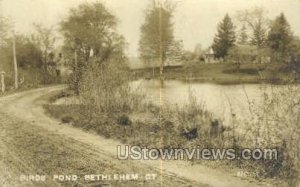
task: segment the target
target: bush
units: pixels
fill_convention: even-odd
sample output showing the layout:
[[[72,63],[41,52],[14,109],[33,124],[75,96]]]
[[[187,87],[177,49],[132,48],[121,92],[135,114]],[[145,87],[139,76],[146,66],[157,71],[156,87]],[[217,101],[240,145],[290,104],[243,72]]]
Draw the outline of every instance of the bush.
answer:
[[[111,61],[106,63],[100,64],[92,63],[87,70],[83,75],[83,79],[81,83],[80,97],[85,105],[92,107],[94,112],[98,113],[105,112],[109,113],[120,112],[127,112],[140,109],[137,107],[141,106],[142,96],[138,94],[129,86],[129,82],[130,78],[128,73],[122,64],[123,63],[118,64],[118,62]]]
[[[132,124],[132,122],[129,118],[128,116],[123,114],[122,116],[118,117],[117,121],[119,125],[127,126]]]
[[[74,121],[73,117],[69,116],[65,116],[61,118],[62,123],[70,123]]]
[[[136,94],[130,91],[126,92],[125,98],[120,97],[125,84],[128,90],[128,79],[124,79],[125,76],[117,76],[111,72],[118,72],[105,66],[102,70],[94,70],[92,76],[86,79],[88,87],[84,88],[83,104],[68,109],[74,112],[74,108],[78,108],[77,112],[64,115],[74,117],[74,126],[93,131],[108,138],[116,138],[123,142],[143,147],[156,148],[190,148],[199,146],[199,148],[234,148],[237,152],[245,148],[253,149],[260,148],[277,148],[279,155],[279,160],[234,160],[218,162],[216,165],[228,165],[240,168],[252,172],[258,172],[263,177],[278,177],[289,180],[291,186],[296,184],[295,180],[299,174],[300,162],[299,152],[300,148],[298,143],[300,139],[299,124],[299,103],[300,99],[299,94],[300,90],[298,85],[289,85],[284,90],[278,92],[272,88],[272,93],[267,90],[263,90],[263,103],[255,105],[250,101],[248,101],[251,112],[250,118],[240,121],[234,114],[231,126],[223,126],[222,120],[214,118],[211,113],[206,110],[204,105],[198,102],[191,91],[189,101],[186,105],[161,109],[156,106],[151,104],[146,107],[143,104],[142,97],[139,101],[129,99]],[[143,116],[139,118],[132,117],[131,114],[136,114],[138,110],[134,110],[142,106],[148,110],[141,110]],[[123,85],[113,81],[111,85],[107,83],[112,79],[122,79]],[[240,132],[237,124],[244,124],[247,128]],[[97,114],[93,109],[98,109]],[[110,102],[105,103],[107,98]],[[107,78],[108,74],[112,76]],[[124,104],[128,106],[123,108]],[[106,76],[102,77],[104,73]],[[106,72],[100,72],[106,70]]]

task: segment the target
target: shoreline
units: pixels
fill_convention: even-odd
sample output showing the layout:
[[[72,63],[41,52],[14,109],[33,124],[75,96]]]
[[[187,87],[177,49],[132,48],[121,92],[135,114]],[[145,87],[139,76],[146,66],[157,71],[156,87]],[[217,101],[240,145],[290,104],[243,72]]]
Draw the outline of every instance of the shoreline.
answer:
[[[188,82],[205,83],[210,83],[222,85],[249,84],[269,84],[274,85],[299,84],[300,82],[299,77],[291,78],[293,69],[287,69],[287,64],[242,64],[238,70],[236,68],[236,64],[228,63],[229,64],[222,63],[224,64],[200,64],[196,66],[187,67],[179,66],[166,66],[164,69],[164,80],[175,80]],[[135,80],[141,79],[150,80],[159,80],[159,66],[154,68],[132,69],[130,71]]]

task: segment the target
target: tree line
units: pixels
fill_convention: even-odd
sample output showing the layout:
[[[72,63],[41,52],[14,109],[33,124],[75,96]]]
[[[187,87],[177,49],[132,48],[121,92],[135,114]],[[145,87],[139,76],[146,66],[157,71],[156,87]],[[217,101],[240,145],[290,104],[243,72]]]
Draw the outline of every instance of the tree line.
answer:
[[[277,16],[274,20],[270,20],[265,17],[264,9],[260,8],[255,8],[249,10],[237,12],[239,13],[233,18],[237,20],[237,24],[241,25],[241,30],[236,30],[237,26],[233,22],[232,18],[227,13],[223,20],[219,23],[212,47],[215,53],[215,57],[225,59],[230,56],[231,50],[239,45],[245,45],[254,46],[257,50],[259,55],[269,56],[272,62],[299,62],[299,47],[300,41],[298,37],[294,35],[284,13]],[[236,50],[234,55],[238,55]]]
[[[124,51],[127,45],[123,36],[117,32],[118,19],[100,2],[94,3],[84,3],[75,8],[70,9],[68,16],[59,23],[59,29],[55,29],[50,27],[34,24],[34,33],[27,35],[15,34],[10,21],[2,17],[0,19],[0,52],[2,69],[12,69],[12,61],[14,54],[11,50],[15,47],[17,64],[20,69],[27,70],[36,69],[42,77],[39,77],[41,83],[49,83],[53,82],[53,77],[59,76],[59,71],[57,67],[57,63],[63,60],[72,70],[72,74],[70,78],[70,84],[78,94],[83,86],[82,81],[86,71],[90,70],[103,68],[113,63],[121,69],[126,69],[126,64],[127,58]],[[236,24],[227,13],[223,20],[219,23],[212,47],[216,58],[221,58],[225,59],[232,54],[238,54],[234,49],[239,45],[251,45],[257,48],[258,54],[269,55],[273,61],[282,62],[298,61],[299,57],[299,38],[293,35],[289,24],[284,14],[281,14],[273,20],[267,19],[263,9],[259,8],[238,12],[235,16]],[[172,19],[177,6],[170,1],[159,2],[153,1],[145,11],[145,18],[143,23],[140,28],[140,38],[139,45],[140,59],[146,63],[157,63],[160,67],[160,76],[162,79],[164,65],[168,62],[180,61],[184,60],[184,54],[182,41],[176,39],[174,35],[174,24]],[[56,31],[63,36],[63,45],[58,48]],[[237,26],[241,28],[238,31]]]
[[[63,36],[63,45],[58,48],[56,44],[57,39],[54,28],[35,24],[34,27],[35,32],[29,36],[19,34],[13,35],[13,27],[9,25],[9,21],[1,21],[1,44],[0,49],[3,63],[6,69],[11,69],[13,56],[12,51],[13,40],[16,40],[16,58],[19,69],[37,69],[43,76],[43,83],[52,82],[48,80],[51,76],[57,62],[61,56],[56,54],[58,50],[62,54],[66,63],[72,70],[70,81],[72,87],[78,94],[82,86],[85,72],[95,69],[100,69],[110,63],[114,63],[122,69],[126,69],[126,64],[127,58],[124,51],[127,45],[123,36],[117,32],[117,18],[107,10],[107,8],[100,2],[95,3],[81,3],[78,7],[70,9],[68,16],[59,23],[58,33]],[[145,61],[157,61],[162,64],[168,60],[181,56],[182,45],[180,41],[175,40],[173,33],[173,27],[172,18],[175,6],[169,2],[162,4],[158,4],[153,2],[146,11],[145,21],[141,27],[141,37],[139,45],[140,57]],[[163,70],[163,64],[161,67],[161,75]],[[4,27],[7,23],[8,27]]]
[[[24,76],[22,75],[25,71],[31,78],[36,76],[36,80],[30,80],[38,84],[40,83],[45,84],[53,82],[53,78],[56,74],[56,63],[59,59],[59,55],[56,55],[56,46],[55,48],[56,37],[54,34],[54,29],[50,27],[43,26],[39,24],[33,24],[34,32],[28,35],[16,33],[12,25],[11,21],[1,16],[0,21],[0,56],[1,60],[0,69],[7,72],[8,83],[12,81],[13,73],[16,77],[15,84],[15,88],[18,82],[22,83],[24,81],[28,83],[33,83],[28,80],[24,80]]]

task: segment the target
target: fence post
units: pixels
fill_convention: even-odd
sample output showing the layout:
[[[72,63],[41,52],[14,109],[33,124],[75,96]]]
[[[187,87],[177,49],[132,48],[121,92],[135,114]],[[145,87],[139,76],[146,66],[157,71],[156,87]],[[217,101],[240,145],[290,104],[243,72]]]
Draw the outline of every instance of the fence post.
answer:
[[[1,91],[4,92],[5,92],[5,72],[3,71],[0,72],[1,82]]]

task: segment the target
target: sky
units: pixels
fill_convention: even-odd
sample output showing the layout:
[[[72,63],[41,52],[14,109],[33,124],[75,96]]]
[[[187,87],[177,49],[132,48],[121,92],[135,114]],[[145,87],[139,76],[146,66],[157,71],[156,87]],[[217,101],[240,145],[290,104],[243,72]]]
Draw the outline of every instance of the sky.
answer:
[[[267,16],[272,20],[282,12],[285,14],[295,35],[300,36],[300,0],[170,0],[177,4],[173,20],[174,26],[174,33],[177,40],[182,40],[185,49],[193,51],[197,44],[201,44],[202,48],[206,48],[210,46],[216,33],[216,29],[218,24],[223,18],[226,13],[233,17],[237,11],[248,9],[254,7],[263,7],[267,12]],[[140,27],[144,20],[144,11],[149,4],[149,0],[0,0],[1,4],[0,11],[0,15],[9,17],[13,20],[16,31],[20,33],[28,33],[32,32],[32,23],[40,23],[49,26],[54,26],[58,29],[58,23],[67,16],[70,8],[74,8],[83,2],[93,2],[98,1],[103,2],[108,9],[118,18],[118,31],[125,37],[128,44],[127,54],[130,56],[138,56],[138,44],[140,37]]]

